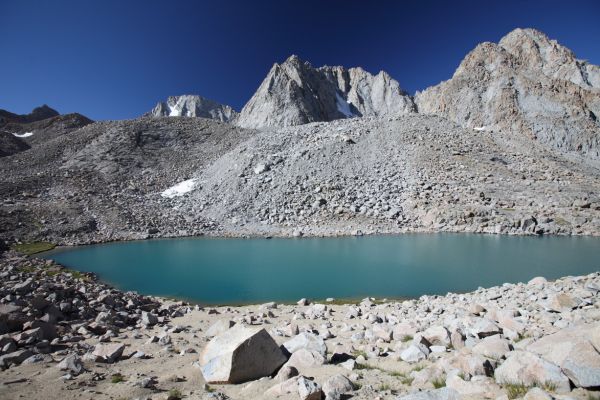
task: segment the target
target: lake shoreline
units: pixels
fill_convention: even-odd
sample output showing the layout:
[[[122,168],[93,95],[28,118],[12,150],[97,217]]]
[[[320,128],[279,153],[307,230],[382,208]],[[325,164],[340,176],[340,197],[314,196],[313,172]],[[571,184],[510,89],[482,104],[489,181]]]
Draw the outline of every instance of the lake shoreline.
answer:
[[[542,367],[535,377],[550,380],[542,389],[526,383],[516,389],[505,381],[511,377],[508,366],[519,362],[524,353],[536,363],[536,343],[555,340],[579,340],[580,332],[600,331],[600,273],[558,279],[552,282],[537,278],[527,283],[507,284],[462,294],[450,293],[444,296],[427,296],[401,301],[377,301],[367,298],[352,304],[318,303],[302,300],[295,304],[270,303],[240,306],[195,306],[186,302],[119,291],[101,282],[92,274],[71,272],[54,262],[20,255],[11,251],[0,256],[0,272],[6,281],[2,289],[2,321],[9,324],[20,321],[25,327],[0,336],[2,343],[13,343],[13,352],[0,354],[0,362],[6,370],[0,374],[0,394],[4,400],[27,397],[44,387],[49,399],[75,399],[83,393],[89,382],[94,382],[95,390],[113,397],[147,396],[175,389],[187,397],[200,399],[229,398],[271,399],[277,392],[279,399],[297,398],[296,392],[287,392],[285,381],[297,382],[298,376],[268,378],[235,385],[207,384],[197,357],[213,335],[220,335],[231,324],[240,324],[253,328],[264,327],[278,343],[285,343],[299,333],[313,335],[326,347],[324,359],[315,352],[308,359],[295,356],[288,360],[301,375],[311,376],[320,386],[341,374],[352,382],[352,387],[344,389],[356,399],[390,399],[419,390],[435,393],[440,390],[431,382],[443,382],[448,392],[460,394],[460,399],[501,398],[517,389],[524,392],[541,390],[586,400],[592,393],[575,377],[554,372],[552,365]],[[68,310],[69,297],[78,298],[78,308]],[[53,315],[59,319],[48,323],[43,315]],[[496,375],[486,375],[489,361]],[[337,361],[336,355],[346,354],[344,362]],[[60,296],[50,296],[49,287]]]
[[[282,230],[282,229],[265,231],[257,230],[245,230],[237,227],[230,230],[223,230],[200,232],[196,234],[153,233],[131,232],[109,237],[103,236],[91,238],[86,236],[73,237],[69,238],[49,236],[37,236],[30,242],[47,241],[54,244],[58,247],[66,247],[145,240],[200,238],[204,237],[211,238],[246,238],[250,239],[259,238],[271,239],[276,238],[293,238],[297,239],[308,238],[331,238],[405,235],[416,234],[458,234],[502,236],[561,237],[569,236],[584,237],[600,237],[600,230],[577,232],[579,231],[549,232],[538,233],[522,231],[500,232],[482,229],[476,230],[450,229],[445,230],[422,228],[405,228],[397,230],[381,230],[377,229],[369,230],[352,229],[344,231],[336,230],[328,230],[316,231],[308,227],[300,231],[295,229]],[[19,243],[28,243],[29,239],[22,238]]]
[[[529,280],[538,274],[553,279],[566,275],[579,275],[596,271],[600,260],[596,250],[600,243],[600,239],[592,237],[516,237],[469,234],[414,234],[404,235],[292,239],[280,238],[266,239],[216,238],[210,237],[120,242],[68,248],[59,248],[36,256],[54,260],[76,270],[96,273],[102,280],[123,290],[135,290],[142,294],[171,297],[204,305],[244,305],[267,301],[290,302],[302,297],[324,300],[328,298],[343,299],[347,303],[369,296],[390,299],[417,298],[422,295],[444,295],[449,292],[464,293],[483,287]]]

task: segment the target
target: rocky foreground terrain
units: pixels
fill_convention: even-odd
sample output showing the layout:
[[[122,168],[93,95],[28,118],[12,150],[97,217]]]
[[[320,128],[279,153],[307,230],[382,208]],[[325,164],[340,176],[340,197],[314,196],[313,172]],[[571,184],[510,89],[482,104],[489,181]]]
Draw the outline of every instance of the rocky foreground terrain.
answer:
[[[0,398],[5,399],[40,398],[83,399],[358,399],[598,399],[600,383],[600,273],[548,282],[540,276],[525,284],[509,284],[464,294],[450,294],[397,302],[367,298],[354,304],[314,303],[303,298],[296,304],[268,304],[239,307],[207,307],[120,292],[96,281],[93,275],[69,271],[51,261],[23,257],[11,251],[0,257],[0,369]]]

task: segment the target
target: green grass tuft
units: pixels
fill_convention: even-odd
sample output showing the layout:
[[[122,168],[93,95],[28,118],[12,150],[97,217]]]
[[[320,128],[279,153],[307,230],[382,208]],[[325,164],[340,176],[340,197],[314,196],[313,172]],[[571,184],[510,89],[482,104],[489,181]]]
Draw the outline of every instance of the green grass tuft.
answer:
[[[30,243],[15,244],[11,248],[16,251],[24,254],[29,256],[34,254],[51,250],[57,246],[53,243],[45,242],[34,242]]]
[[[360,356],[362,356],[366,359],[367,359],[367,355],[365,351],[359,350],[357,350],[353,352],[352,355],[356,358]]]
[[[170,400],[178,400],[183,398],[183,396],[181,392],[177,389],[172,389],[170,390],[169,390],[167,399]]]
[[[379,387],[379,391],[386,391],[391,390],[391,388],[389,384],[386,384],[382,383]]]
[[[435,389],[438,389],[446,386],[445,378],[443,377],[444,376],[433,379],[431,382]]]
[[[369,370],[378,369],[378,368],[371,366],[367,364],[361,363],[356,363],[355,366],[356,369],[361,370]]]
[[[402,384],[409,386],[413,384],[411,383],[415,380],[414,379],[413,377],[405,377],[401,379]]]
[[[508,398],[512,400],[517,398],[522,397],[527,393],[530,388],[530,387],[523,384],[507,384],[503,386],[505,388],[507,392]]]
[[[118,373],[111,375],[111,383],[115,384],[123,382],[126,380],[124,376],[122,374]]]

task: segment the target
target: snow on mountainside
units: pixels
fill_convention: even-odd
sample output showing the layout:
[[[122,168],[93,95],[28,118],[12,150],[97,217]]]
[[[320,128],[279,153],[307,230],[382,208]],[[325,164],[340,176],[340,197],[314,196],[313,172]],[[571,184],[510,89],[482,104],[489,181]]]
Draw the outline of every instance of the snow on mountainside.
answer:
[[[223,122],[231,122],[237,116],[237,112],[230,107],[197,95],[183,95],[181,96],[172,96],[168,98],[166,102],[160,102],[155,107],[148,115],[156,117],[169,116],[199,117],[213,119]]]
[[[351,117],[401,115],[414,112],[415,108],[412,98],[400,88],[398,83],[383,71],[376,75],[372,75],[361,68],[345,68],[341,66],[313,68],[310,63],[301,60],[294,54],[281,64],[274,64],[267,76],[253,96],[243,108],[236,122],[240,127],[257,128],[272,126],[289,126],[321,121],[329,121]]]

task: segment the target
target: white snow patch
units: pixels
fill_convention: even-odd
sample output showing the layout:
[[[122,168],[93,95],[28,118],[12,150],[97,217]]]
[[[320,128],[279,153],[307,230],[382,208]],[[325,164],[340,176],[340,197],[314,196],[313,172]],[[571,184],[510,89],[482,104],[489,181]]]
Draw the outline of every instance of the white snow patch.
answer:
[[[483,127],[474,127],[473,130],[478,131],[484,131],[488,128],[485,126],[481,126]]]
[[[169,106],[169,112],[170,110],[169,116],[181,116],[181,110],[176,108],[175,106]]]
[[[13,133],[14,136],[20,138],[30,137],[33,136],[33,132],[26,132],[21,134],[15,133]]]
[[[196,185],[196,179],[190,179],[181,182],[167,189],[161,193],[161,196],[167,198],[172,198],[181,196],[193,190]]]
[[[345,115],[347,117],[353,117],[354,115],[351,110],[349,102],[345,101],[340,95],[340,94],[336,92],[336,104],[338,111]]]

